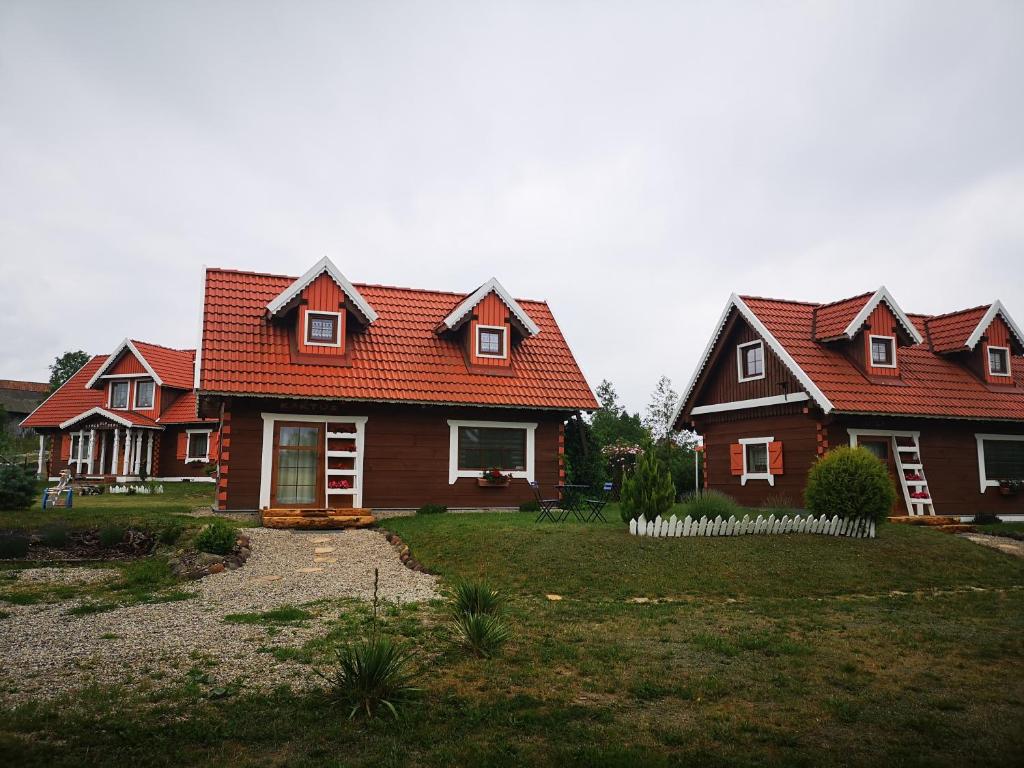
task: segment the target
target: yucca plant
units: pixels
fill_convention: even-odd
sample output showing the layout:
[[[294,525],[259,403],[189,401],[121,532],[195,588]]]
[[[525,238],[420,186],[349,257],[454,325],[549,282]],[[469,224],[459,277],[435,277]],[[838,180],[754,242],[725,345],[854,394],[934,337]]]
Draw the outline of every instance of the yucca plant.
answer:
[[[452,637],[455,643],[465,648],[480,657],[489,658],[509,639],[510,634],[505,624],[496,616],[485,614],[462,613],[455,616],[451,625]]]
[[[420,691],[416,684],[420,674],[414,667],[412,653],[403,646],[388,637],[376,634],[368,639],[348,644],[336,650],[336,667],[327,673],[316,671],[331,685],[333,697],[350,707],[349,720],[361,712],[368,718],[374,717],[383,706],[397,720],[398,714],[396,705],[407,700]]]
[[[498,615],[503,602],[503,596],[485,581],[481,580],[462,582],[457,584],[452,593],[453,611],[456,615]]]

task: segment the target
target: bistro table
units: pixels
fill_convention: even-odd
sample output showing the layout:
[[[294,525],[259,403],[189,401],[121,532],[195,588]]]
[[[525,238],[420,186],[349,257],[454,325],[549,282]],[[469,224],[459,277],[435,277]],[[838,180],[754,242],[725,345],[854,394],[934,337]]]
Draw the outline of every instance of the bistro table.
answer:
[[[564,511],[558,521],[564,521],[572,513],[576,518],[582,522],[587,521],[583,511],[583,503],[584,491],[588,489],[589,485],[566,483],[560,483],[555,485],[559,491],[561,498],[560,508]]]

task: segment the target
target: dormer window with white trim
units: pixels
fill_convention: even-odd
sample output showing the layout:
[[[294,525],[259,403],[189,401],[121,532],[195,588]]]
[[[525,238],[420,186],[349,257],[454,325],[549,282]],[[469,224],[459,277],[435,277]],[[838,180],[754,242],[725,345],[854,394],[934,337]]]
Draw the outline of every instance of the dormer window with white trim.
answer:
[[[502,326],[493,326],[477,325],[476,352],[477,357],[502,358],[507,358],[506,328]]]
[[[110,407],[116,409],[127,409],[129,396],[129,381],[115,381],[111,383],[110,392]]]
[[[1008,347],[988,346],[988,358],[989,374],[993,376],[1002,376],[1007,377],[1011,375],[1010,360],[1010,351]]]
[[[761,340],[737,345],[737,360],[738,378],[740,382],[750,381],[765,378],[765,371],[764,348]]]
[[[328,346],[337,347],[341,345],[340,334],[340,312],[307,311],[306,315],[304,344],[312,346]]]
[[[141,380],[136,382],[135,389],[134,408],[138,410],[147,410],[154,408],[155,390],[155,382],[147,380]]]
[[[871,335],[870,340],[870,344],[871,366],[882,368],[895,368],[896,364],[895,351],[896,341],[895,337],[889,336],[881,336]]]

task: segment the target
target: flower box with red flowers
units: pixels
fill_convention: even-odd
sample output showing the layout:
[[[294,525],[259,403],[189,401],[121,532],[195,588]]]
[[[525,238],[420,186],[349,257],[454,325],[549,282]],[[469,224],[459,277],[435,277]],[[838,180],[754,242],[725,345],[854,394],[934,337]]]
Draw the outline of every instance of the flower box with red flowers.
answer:
[[[911,472],[906,475],[906,481],[920,481],[924,480],[923,476],[917,472]]]
[[[328,480],[327,485],[329,489],[336,490],[340,490],[351,489],[352,486],[349,480],[342,478],[333,478]]]
[[[928,492],[923,490],[921,491],[917,491],[910,493],[910,497],[914,499],[920,499],[922,500],[931,498]]]
[[[512,478],[511,474],[504,474],[497,468],[491,468],[483,472],[478,480],[478,484],[482,487],[506,487],[510,485]]]

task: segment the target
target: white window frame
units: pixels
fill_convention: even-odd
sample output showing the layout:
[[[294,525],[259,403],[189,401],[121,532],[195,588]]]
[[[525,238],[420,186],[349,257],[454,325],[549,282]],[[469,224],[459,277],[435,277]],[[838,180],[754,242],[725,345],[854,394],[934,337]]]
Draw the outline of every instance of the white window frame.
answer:
[[[153,410],[155,407],[155,401],[156,385],[155,381],[148,379],[143,379],[135,381],[132,402],[132,406],[133,410]],[[139,387],[144,384],[148,384],[152,385],[152,395],[151,404],[148,406],[139,406],[138,403]]]
[[[474,353],[476,357],[496,359],[507,359],[508,355],[508,335],[506,326],[500,326],[477,324],[474,333]],[[500,333],[502,338],[501,346],[502,354],[497,354],[481,352],[479,345],[481,331],[496,331]]]
[[[1001,346],[989,345],[987,348],[987,360],[988,372],[990,376],[1007,377],[1012,376],[1011,365],[1011,359],[1010,348]],[[1006,373],[994,372],[991,365],[992,360],[991,355],[992,351],[1000,351],[1004,353],[1005,357],[1006,369]]]
[[[987,478],[985,471],[984,441],[1024,441],[1024,435],[1016,435],[977,433],[975,435],[977,446],[978,468],[980,493],[983,495],[988,487],[999,487],[999,480],[991,480]]]
[[[304,338],[303,345],[308,346],[331,347],[338,348],[341,346],[342,336],[342,327],[341,312],[339,312],[307,309],[304,316]],[[327,342],[309,339],[309,333],[311,322],[311,315],[329,315],[335,318],[337,342]]]
[[[209,459],[210,442],[212,433],[212,429],[186,429],[186,440],[185,463],[207,463]],[[205,434],[207,435],[207,445],[206,455],[202,457],[191,457],[190,452],[192,435],[197,434]]]
[[[871,368],[880,368],[893,369],[897,368],[897,350],[896,337],[888,335],[877,335],[869,334],[868,354],[869,356],[868,363]],[[891,363],[875,363],[873,353],[873,347],[875,339],[887,340],[891,345]]]
[[[108,392],[108,408],[116,410],[129,410],[131,403],[131,382],[124,380],[111,381]],[[122,406],[114,406],[114,394],[115,388],[122,385],[125,387],[125,404]]]
[[[481,478],[481,470],[462,470],[458,468],[459,427],[504,428],[526,430],[526,470],[509,470],[508,474],[515,478],[525,479],[529,482],[535,482],[535,433],[538,423],[491,421],[461,420],[447,420],[450,430],[449,471],[449,485],[454,484],[459,478]]]
[[[766,375],[767,362],[764,350],[764,345],[762,340],[757,340],[737,345],[737,370],[739,382],[744,382],[764,379]],[[744,376],[745,368],[745,350],[750,347],[760,346],[762,351],[762,369],[761,374],[747,377]]]
[[[769,445],[775,441],[773,436],[764,437],[742,438],[738,441],[743,448],[742,452],[743,458],[743,473],[741,476],[741,486],[745,486],[748,480],[765,480],[773,487],[775,478],[771,471],[771,465]],[[766,461],[767,471],[762,473],[754,473],[748,471],[747,460],[747,445],[764,444],[766,453]]]

